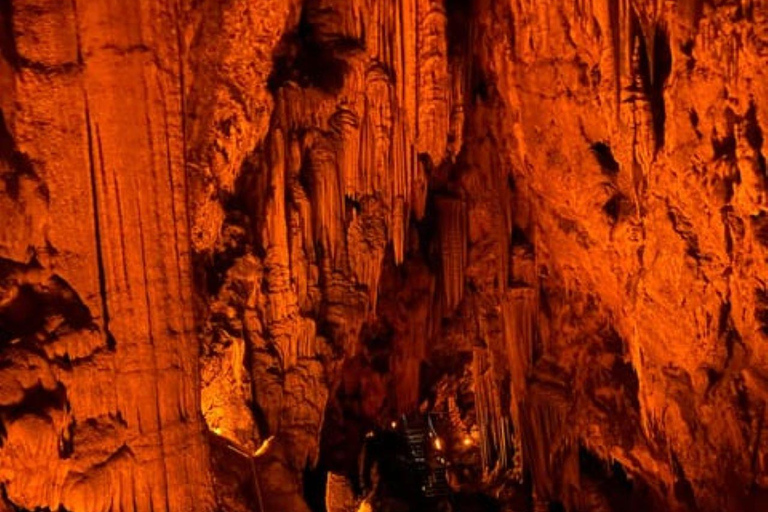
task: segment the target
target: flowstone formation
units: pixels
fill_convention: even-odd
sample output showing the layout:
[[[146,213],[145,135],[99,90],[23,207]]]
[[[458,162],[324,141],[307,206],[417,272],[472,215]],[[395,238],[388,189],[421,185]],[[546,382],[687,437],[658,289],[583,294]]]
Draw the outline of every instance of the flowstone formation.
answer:
[[[449,496],[435,509],[526,511],[759,511],[768,508],[768,349],[768,180],[763,131],[768,122],[768,4],[767,0],[0,0],[0,509],[103,512],[420,510],[398,484],[404,418],[430,418],[436,437],[425,438],[445,466]]]

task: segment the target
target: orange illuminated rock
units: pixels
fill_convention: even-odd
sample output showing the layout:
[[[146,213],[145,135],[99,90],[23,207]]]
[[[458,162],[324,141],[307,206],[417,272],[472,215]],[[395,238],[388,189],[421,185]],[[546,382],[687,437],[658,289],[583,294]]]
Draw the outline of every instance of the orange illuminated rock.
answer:
[[[722,1],[291,0],[103,1],[5,0],[0,9],[0,506],[77,512],[229,510],[351,510],[387,502],[385,493],[363,502],[359,458],[366,434],[385,430],[404,413],[433,412],[457,507],[495,500],[502,509],[571,510],[758,511],[768,507],[768,442],[765,430],[768,375],[768,181],[764,130],[768,108],[768,3],[762,0]]]

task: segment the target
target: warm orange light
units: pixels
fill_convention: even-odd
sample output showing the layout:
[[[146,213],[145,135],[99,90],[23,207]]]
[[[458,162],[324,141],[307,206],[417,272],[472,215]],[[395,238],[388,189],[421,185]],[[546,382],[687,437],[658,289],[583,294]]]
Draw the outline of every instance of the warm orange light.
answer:
[[[392,421],[391,424],[391,428],[395,429],[397,427],[397,423],[396,421]]]
[[[437,450],[441,451],[443,447],[441,438],[435,438],[434,442],[434,446]]]
[[[259,447],[254,454],[254,457],[259,457],[263,455],[270,447],[271,446],[275,436],[271,436],[265,440]]]
[[[463,440],[463,445],[467,447],[471,446],[473,443],[473,441],[471,437],[467,436],[465,436]]]
[[[220,435],[221,433],[221,428],[217,427],[215,427],[214,429],[213,427],[213,431],[216,435]]]

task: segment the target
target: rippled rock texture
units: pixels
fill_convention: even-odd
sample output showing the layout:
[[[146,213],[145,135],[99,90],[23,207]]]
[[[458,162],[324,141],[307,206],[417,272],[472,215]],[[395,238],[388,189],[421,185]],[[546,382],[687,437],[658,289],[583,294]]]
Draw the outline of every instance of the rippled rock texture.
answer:
[[[768,182],[763,130],[768,124],[768,1],[747,0],[0,0],[0,489],[8,510],[127,511],[352,511],[361,505],[357,460],[367,432],[418,408],[434,412],[451,464],[453,490],[491,496],[502,510],[759,511],[768,508]]]

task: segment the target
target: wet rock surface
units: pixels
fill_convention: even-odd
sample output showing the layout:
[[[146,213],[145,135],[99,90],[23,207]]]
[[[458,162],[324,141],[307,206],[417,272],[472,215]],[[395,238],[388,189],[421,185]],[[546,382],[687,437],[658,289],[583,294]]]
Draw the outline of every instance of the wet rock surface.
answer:
[[[764,132],[768,107],[768,4],[763,0],[475,0],[118,0],[102,1],[0,0],[0,500],[7,509],[83,512],[227,510],[406,510],[414,504],[381,486],[373,495],[360,482],[360,455],[368,432],[387,428],[404,413],[431,412],[445,449],[454,510],[566,510],[760,511],[768,507],[768,446],[764,429],[768,396],[768,181]]]

